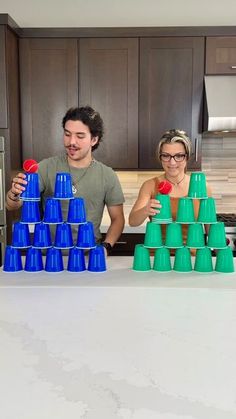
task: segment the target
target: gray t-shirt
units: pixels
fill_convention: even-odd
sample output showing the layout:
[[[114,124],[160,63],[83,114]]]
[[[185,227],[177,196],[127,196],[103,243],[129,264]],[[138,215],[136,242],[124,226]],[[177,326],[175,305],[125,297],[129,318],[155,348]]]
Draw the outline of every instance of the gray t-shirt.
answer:
[[[60,172],[66,172],[70,173],[72,177],[73,191],[75,197],[83,197],[85,204],[87,221],[91,221],[93,223],[96,240],[101,239],[100,226],[105,205],[108,207],[123,204],[124,200],[124,197],[119,180],[113,169],[100,162],[93,160],[90,166],[86,168],[81,168],[69,167],[66,155],[57,156],[42,160],[39,164],[39,169],[40,187],[43,206],[44,208],[46,197],[53,197],[56,174]],[[69,201],[63,201],[62,199],[61,204],[64,219],[66,222]],[[79,228],[72,227],[74,239]]]

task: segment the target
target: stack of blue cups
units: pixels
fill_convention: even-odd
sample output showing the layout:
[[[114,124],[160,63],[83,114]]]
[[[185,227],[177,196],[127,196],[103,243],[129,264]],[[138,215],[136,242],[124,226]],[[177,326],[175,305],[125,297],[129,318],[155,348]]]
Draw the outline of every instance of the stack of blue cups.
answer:
[[[68,255],[67,270],[70,272],[81,272],[86,270],[85,256],[84,251],[89,249],[88,271],[95,272],[104,272],[106,268],[105,254],[103,246],[96,246],[93,223],[86,220],[86,214],[84,201],[81,197],[74,198],[72,188],[72,181],[71,174],[67,173],[57,173],[55,181],[54,192],[53,196],[46,199],[43,219],[41,221],[40,214],[39,203],[40,199],[39,182],[39,178],[37,173],[27,173],[26,176],[27,183],[25,191],[21,194],[20,198],[23,202],[20,221],[13,224],[13,232],[12,245],[6,248],[3,271],[8,272],[16,272],[24,269],[26,272],[39,272],[44,269],[48,272],[60,272],[64,270],[64,266],[62,254],[62,250],[68,250]],[[61,204],[60,200],[69,200],[68,212],[66,221],[63,220]],[[78,225],[78,230],[76,244],[74,245],[73,240],[71,226]],[[20,250],[25,248],[26,252],[25,264],[23,269]],[[32,245],[29,230],[29,224],[35,224]],[[55,225],[56,229],[54,243],[52,242],[50,225]],[[43,265],[42,250],[46,250],[45,268]]]

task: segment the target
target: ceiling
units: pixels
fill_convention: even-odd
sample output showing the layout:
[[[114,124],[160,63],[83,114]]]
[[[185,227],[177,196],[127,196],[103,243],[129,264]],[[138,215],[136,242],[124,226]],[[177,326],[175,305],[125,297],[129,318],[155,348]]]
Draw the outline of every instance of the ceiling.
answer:
[[[235,26],[236,6],[236,0],[226,0],[222,1],[214,0],[105,0],[68,0],[64,1],[56,0],[0,0],[0,13],[9,14],[21,28],[34,27],[112,27],[179,26]]]

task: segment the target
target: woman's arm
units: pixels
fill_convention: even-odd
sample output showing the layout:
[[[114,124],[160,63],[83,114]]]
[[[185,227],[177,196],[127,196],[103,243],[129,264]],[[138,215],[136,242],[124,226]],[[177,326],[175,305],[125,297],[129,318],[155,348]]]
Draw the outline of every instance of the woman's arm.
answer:
[[[151,179],[145,182],[144,182],[140,189],[138,197],[129,215],[129,225],[134,227],[140,225],[144,222],[147,217],[153,216],[158,213],[161,206],[158,200],[152,198],[152,191],[154,188],[154,181],[155,180]]]

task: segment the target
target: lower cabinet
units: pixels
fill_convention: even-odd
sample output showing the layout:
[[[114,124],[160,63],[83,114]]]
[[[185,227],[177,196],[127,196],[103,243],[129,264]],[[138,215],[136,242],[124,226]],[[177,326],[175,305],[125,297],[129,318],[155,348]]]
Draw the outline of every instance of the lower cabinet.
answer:
[[[143,233],[123,233],[117,242],[114,246],[112,252],[112,256],[133,256],[134,254],[134,249],[136,244],[143,244],[144,242],[144,238],[145,234]],[[106,235],[103,235],[103,239],[104,237]]]

